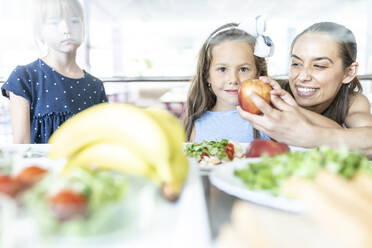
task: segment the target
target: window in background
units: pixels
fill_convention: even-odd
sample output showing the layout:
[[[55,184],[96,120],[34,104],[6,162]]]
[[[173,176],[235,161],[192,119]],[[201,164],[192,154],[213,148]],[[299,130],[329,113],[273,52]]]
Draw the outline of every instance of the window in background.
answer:
[[[372,10],[370,4],[371,0],[340,0],[294,1],[290,0],[276,1],[230,0],[187,0],[182,1],[166,0],[124,0],[82,0],[87,17],[87,40],[79,50],[78,59],[82,67],[101,77],[125,76],[127,77],[148,76],[190,76],[194,74],[198,52],[202,44],[209,34],[218,26],[228,22],[240,22],[246,18],[262,14],[268,17],[268,31],[275,43],[276,49],[274,56],[268,60],[269,64],[269,71],[271,75],[285,75],[288,70],[288,55],[290,43],[296,34],[314,22],[323,21],[333,21],[346,25],[355,33],[359,47],[360,74],[372,72],[372,57],[365,54],[372,54],[372,48],[367,46],[367,39],[371,39],[372,35],[367,28],[372,22],[367,14]],[[33,40],[30,9],[32,0],[0,0],[0,28],[2,35],[0,42],[0,78],[6,78],[16,65],[28,63],[38,56]]]
[[[276,51],[273,57],[269,59],[269,71],[271,75],[286,75],[288,70],[288,56],[290,43],[297,33],[313,23],[321,21],[334,21],[347,26],[355,33],[359,47],[360,74],[368,73],[366,64],[368,60],[365,54],[367,41],[367,17],[369,0],[345,0],[291,1],[215,0],[194,0],[184,1],[162,0],[151,1],[141,0],[113,1],[86,0],[86,6],[89,5],[91,65],[92,70],[103,70],[96,58],[103,53],[107,61],[106,67],[110,67],[101,73],[118,76],[189,76],[194,74],[198,52],[207,36],[217,27],[228,22],[239,22],[248,17],[252,17],[262,14],[268,17],[268,26],[267,33],[271,35],[276,45]],[[97,56],[93,56],[95,50],[97,50]]]

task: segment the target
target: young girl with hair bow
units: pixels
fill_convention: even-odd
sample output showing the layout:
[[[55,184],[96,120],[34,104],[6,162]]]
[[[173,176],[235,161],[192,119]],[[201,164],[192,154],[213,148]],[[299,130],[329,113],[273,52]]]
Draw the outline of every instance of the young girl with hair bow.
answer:
[[[76,53],[84,37],[84,20],[82,7],[78,0],[34,0],[34,29],[36,42],[46,55],[27,65],[16,67],[2,87],[2,94],[10,98],[11,118],[14,143],[47,143],[50,136],[58,127],[73,115],[93,105],[107,101],[107,99],[102,81],[94,77],[79,67],[76,62]]]
[[[191,142],[200,142],[204,140],[215,140],[226,139],[241,142],[250,142],[255,138],[260,136],[264,138],[269,138],[264,134],[254,130],[250,122],[240,117],[236,109],[238,103],[238,91],[240,83],[246,80],[256,78],[267,75],[267,66],[265,58],[271,56],[273,52],[273,44],[268,36],[264,36],[265,26],[265,19],[260,16],[248,22],[239,24],[233,23],[225,24],[214,31],[205,42],[200,50],[197,69],[197,73],[192,81],[187,100],[187,110],[184,121],[187,134],[187,139]]]

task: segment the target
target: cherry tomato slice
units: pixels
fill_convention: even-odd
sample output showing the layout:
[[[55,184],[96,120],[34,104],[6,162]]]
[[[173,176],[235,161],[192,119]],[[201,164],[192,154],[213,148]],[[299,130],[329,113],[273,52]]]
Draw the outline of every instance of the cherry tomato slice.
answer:
[[[49,203],[51,208],[58,219],[62,221],[68,220],[74,217],[84,215],[87,209],[87,205],[85,197],[81,194],[74,192],[70,190],[62,190],[57,194],[53,196],[49,199]]]
[[[0,194],[4,194],[9,196],[11,197],[15,197],[22,189],[23,188],[21,183],[7,175],[3,175],[1,176],[0,177]]]
[[[47,171],[47,170],[44,169],[37,166],[31,166],[24,169],[17,175],[16,179],[27,186],[31,185],[37,182],[42,179],[45,175]]]
[[[230,143],[228,143],[225,148],[225,151],[228,156],[229,159],[232,160],[234,159],[235,150],[234,149],[234,145]]]

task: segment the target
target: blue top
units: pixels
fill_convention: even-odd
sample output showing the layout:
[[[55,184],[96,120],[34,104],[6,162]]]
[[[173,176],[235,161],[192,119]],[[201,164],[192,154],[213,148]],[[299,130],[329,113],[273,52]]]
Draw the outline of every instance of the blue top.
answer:
[[[254,140],[253,128],[250,122],[242,118],[239,114],[235,108],[233,110],[217,112],[207,111],[200,116],[194,123],[195,131],[195,138],[194,142],[198,142],[216,140],[226,139],[230,140],[244,143],[248,143]],[[261,138],[266,139],[270,139],[267,135],[261,132],[260,131]]]
[[[107,102],[107,98],[102,81],[96,78],[84,71],[84,76],[78,79],[74,79],[63,76],[47,65],[40,58],[35,61],[25,66],[17,66],[2,87],[2,92],[3,96],[9,97],[9,91],[16,95],[24,97],[30,103],[30,121],[31,143],[47,143],[50,136],[60,125],[75,114],[89,107],[103,102]]]

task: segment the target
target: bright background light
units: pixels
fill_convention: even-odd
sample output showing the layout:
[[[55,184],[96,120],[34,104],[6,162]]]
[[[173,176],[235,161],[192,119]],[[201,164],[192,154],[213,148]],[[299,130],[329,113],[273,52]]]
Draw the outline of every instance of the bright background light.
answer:
[[[345,25],[353,31],[357,39],[359,50],[358,60],[360,64],[360,74],[371,73],[371,67],[371,48],[366,46],[371,39],[368,16],[372,9],[367,0],[320,0],[312,1],[302,0],[298,1],[288,0],[277,1],[271,0],[254,1],[250,0],[185,0],[181,1],[171,0],[128,0],[124,1],[116,0],[85,0],[83,3],[87,17],[88,35],[87,40],[79,50],[79,64],[96,76],[101,77],[126,76],[130,77],[141,76],[189,76],[194,75],[198,51],[206,38],[217,27],[228,22],[239,22],[247,18],[262,14],[268,17],[267,33],[272,37],[276,47],[275,55],[268,60],[270,75],[286,75],[288,70],[288,55],[290,43],[296,34],[315,22],[324,21],[333,21]],[[31,0],[0,0],[0,78],[6,78],[16,65],[29,63],[38,56],[33,40],[31,21]]]

